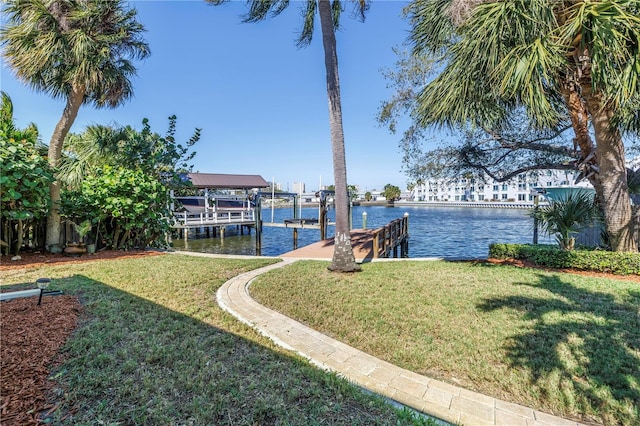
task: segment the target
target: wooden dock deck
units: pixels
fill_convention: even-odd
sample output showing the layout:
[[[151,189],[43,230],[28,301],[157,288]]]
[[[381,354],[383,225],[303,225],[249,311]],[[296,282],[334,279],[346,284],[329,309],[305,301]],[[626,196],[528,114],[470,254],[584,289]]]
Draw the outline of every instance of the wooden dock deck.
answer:
[[[408,216],[395,220],[384,226],[376,229],[360,229],[352,230],[350,234],[354,256],[357,262],[368,262],[375,258],[398,257],[408,257]],[[322,259],[332,260],[335,242],[333,237],[297,249],[283,254],[282,257],[297,258]]]
[[[319,241],[286,253],[280,257],[332,260],[335,242],[333,238]],[[351,231],[351,241],[356,261],[361,262],[371,261],[373,258],[373,230],[359,229]]]

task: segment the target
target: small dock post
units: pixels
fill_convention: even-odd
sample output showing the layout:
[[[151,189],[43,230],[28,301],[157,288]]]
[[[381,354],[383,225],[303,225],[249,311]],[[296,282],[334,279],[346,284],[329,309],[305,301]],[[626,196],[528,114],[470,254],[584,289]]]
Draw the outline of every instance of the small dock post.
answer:
[[[409,213],[405,212],[403,216],[404,219],[403,224],[402,235],[403,233],[403,239],[401,245],[401,252],[400,254],[402,258],[409,258],[409,234],[408,230],[409,228],[408,223],[409,217]]]
[[[261,196],[256,197],[255,220],[255,224],[256,246],[256,255],[261,256],[261,249],[262,227],[262,219],[261,214],[262,210],[261,205]]]

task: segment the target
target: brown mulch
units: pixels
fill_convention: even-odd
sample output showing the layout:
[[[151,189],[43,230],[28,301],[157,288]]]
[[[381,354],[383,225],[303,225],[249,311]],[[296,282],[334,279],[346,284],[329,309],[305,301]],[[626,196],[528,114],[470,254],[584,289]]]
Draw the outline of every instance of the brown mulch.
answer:
[[[0,424],[4,426],[15,425],[41,424],[43,417],[55,411],[58,407],[47,398],[54,386],[54,382],[49,379],[50,371],[62,360],[60,349],[76,327],[81,307],[78,297],[67,295],[44,296],[40,306],[37,305],[38,297],[21,298],[0,302]],[[143,250],[121,251],[104,250],[93,255],[71,257],[66,255],[35,252],[20,253],[21,259],[13,262],[10,257],[0,257],[0,271],[15,271],[60,263],[64,264],[101,261],[112,259],[151,256],[163,253]]]
[[[4,256],[0,257],[0,271],[29,268],[61,263],[67,264],[84,262],[136,257],[141,257],[164,254],[165,253],[159,251],[139,250],[130,250],[126,251],[120,250],[103,250],[91,255],[87,254],[80,256],[71,256],[63,254],[52,254],[47,252],[33,251],[20,253],[21,260],[11,260],[12,256]]]
[[[1,346],[0,351],[0,417],[2,425],[15,425],[38,424],[41,415],[55,410],[56,406],[48,402],[46,396],[54,383],[48,379],[50,369],[59,359],[59,350],[76,327],[81,305],[75,296],[60,295],[58,296],[43,296],[41,305],[37,305],[38,297],[19,298],[1,302],[0,306],[2,318],[0,325]]]
[[[0,302],[0,424],[8,425],[40,424],[43,417],[57,409],[56,405],[47,399],[55,383],[49,379],[50,370],[61,361],[60,349],[77,325],[78,318],[81,308],[80,302],[73,296],[63,295],[61,296],[44,296],[41,307],[37,305],[37,296]],[[114,251],[107,250],[94,254],[75,257],[35,252],[21,253],[22,260],[12,261],[7,257],[0,258],[0,271],[26,269],[50,264],[91,262],[112,259],[158,255],[163,253],[151,251]],[[631,281],[640,283],[640,276],[625,276],[577,270],[560,270],[564,272],[591,276]],[[491,263],[507,264],[523,267],[536,267],[536,265],[517,260],[505,260],[489,259]]]

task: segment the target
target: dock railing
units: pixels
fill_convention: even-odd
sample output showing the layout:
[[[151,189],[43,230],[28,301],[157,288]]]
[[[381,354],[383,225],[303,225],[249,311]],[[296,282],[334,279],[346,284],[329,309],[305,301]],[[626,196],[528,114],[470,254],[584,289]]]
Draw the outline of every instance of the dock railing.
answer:
[[[175,213],[176,224],[173,226],[177,228],[187,227],[191,227],[200,225],[205,226],[210,226],[230,224],[244,224],[255,221],[254,209],[239,208],[241,209],[218,209],[214,211],[194,213],[186,212]]]
[[[400,248],[400,257],[408,257],[408,241],[409,237],[408,228],[408,214],[405,214],[402,218],[394,220],[384,226],[377,229],[373,230],[373,258],[387,258],[393,253],[394,258],[398,258],[398,248]]]

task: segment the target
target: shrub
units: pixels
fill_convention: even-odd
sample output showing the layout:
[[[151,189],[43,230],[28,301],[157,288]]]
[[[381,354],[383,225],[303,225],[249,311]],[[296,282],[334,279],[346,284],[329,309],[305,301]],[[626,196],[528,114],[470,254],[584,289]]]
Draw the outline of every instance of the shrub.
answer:
[[[594,203],[593,195],[589,192],[580,190],[581,191],[571,193],[558,199],[551,200],[550,204],[536,209],[531,212],[531,216],[535,218],[539,223],[543,232],[547,233],[550,236],[555,236],[558,243],[561,248],[567,250],[573,250],[575,242],[574,236],[582,229],[591,224],[598,218],[598,210]]]
[[[572,268],[625,275],[630,274],[640,274],[640,253],[616,252],[597,250],[586,250],[582,249],[570,251],[560,249],[556,246],[546,245],[516,244],[508,244],[496,243],[489,246],[489,257],[500,259],[512,258],[530,261],[538,265],[556,268]]]

